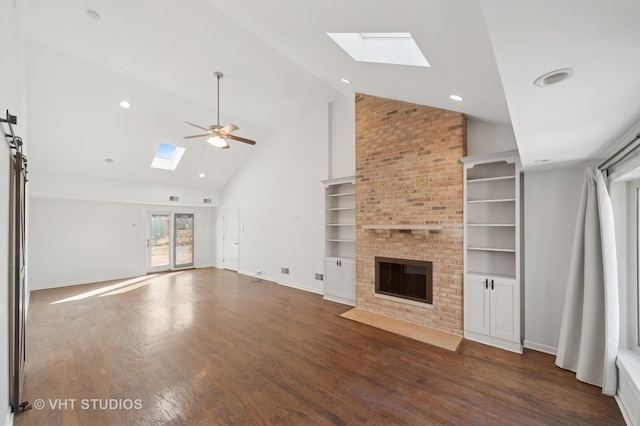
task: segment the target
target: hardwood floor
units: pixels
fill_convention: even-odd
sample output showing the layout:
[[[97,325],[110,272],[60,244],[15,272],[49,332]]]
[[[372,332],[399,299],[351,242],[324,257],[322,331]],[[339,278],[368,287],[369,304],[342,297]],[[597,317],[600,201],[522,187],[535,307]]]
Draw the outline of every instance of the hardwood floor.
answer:
[[[16,425],[275,424],[315,425],[334,424],[488,424],[492,425],[625,424],[613,398],[601,395],[600,389],[577,381],[572,373],[556,368],[552,356],[528,350],[521,356],[465,340],[455,353],[338,317],[350,307],[322,300],[321,296],[265,282],[251,282],[248,277],[212,268],[146,276],[140,279],[32,292],[27,331],[27,359],[24,397],[32,403],[42,399],[45,408],[26,411],[14,419]]]

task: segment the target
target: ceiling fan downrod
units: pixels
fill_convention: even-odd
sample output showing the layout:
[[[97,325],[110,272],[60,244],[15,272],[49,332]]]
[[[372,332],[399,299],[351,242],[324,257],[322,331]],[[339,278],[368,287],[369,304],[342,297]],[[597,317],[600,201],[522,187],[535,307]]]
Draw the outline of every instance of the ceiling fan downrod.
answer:
[[[217,80],[217,121],[218,129],[220,126],[220,87],[220,79],[224,77],[223,73],[216,71],[214,74]]]

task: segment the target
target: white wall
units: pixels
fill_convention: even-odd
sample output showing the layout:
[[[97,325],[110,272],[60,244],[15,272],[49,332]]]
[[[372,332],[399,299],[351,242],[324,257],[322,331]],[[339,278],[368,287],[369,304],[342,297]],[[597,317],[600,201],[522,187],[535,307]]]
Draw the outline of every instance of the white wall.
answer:
[[[224,209],[239,209],[239,225],[245,230],[240,232],[239,251],[239,272],[251,275],[259,268],[263,271],[262,277],[284,284],[317,292],[322,292],[322,281],[315,280],[314,273],[323,273],[324,237],[324,191],[321,181],[327,178],[328,129],[329,113],[327,105],[322,105],[299,117],[255,147],[259,150],[243,167],[226,188],[223,197]],[[280,267],[290,268],[290,275],[280,273]],[[222,220],[217,231],[222,235]],[[221,257],[216,260],[221,266]]]
[[[216,208],[166,206],[113,202],[32,198],[29,222],[30,236],[29,255],[30,286],[32,290],[139,276],[146,274],[147,215],[151,211],[194,213],[194,262],[196,267],[213,266],[215,259],[215,234]]]
[[[579,202],[586,168],[581,166],[572,168],[526,172],[524,176],[524,253],[525,347],[556,354],[560,330],[565,294]]]
[[[355,96],[349,96],[330,104],[330,111],[329,124],[330,128],[329,163],[329,178],[338,178],[355,175]]]
[[[512,150],[517,149],[516,140],[512,127],[508,126],[500,126],[469,118],[467,120],[467,156]]]
[[[28,138],[25,131],[26,127],[24,71],[24,43],[19,22],[23,13],[21,5],[15,6],[13,0],[0,0],[0,40],[2,40],[2,57],[0,69],[0,114],[4,119],[6,110],[10,111],[12,115],[18,116],[18,123],[15,127],[17,134],[23,138],[24,142],[28,145]],[[0,134],[0,275],[3,288],[0,295],[0,423],[7,423],[11,418],[8,389],[9,377],[9,355],[8,351],[9,343],[9,309],[8,290],[9,264],[8,260],[9,222],[9,181],[10,169],[8,160],[10,152],[1,132]],[[2,129],[7,129],[6,124],[2,124]],[[28,147],[23,151],[28,154]]]
[[[212,207],[220,205],[221,197],[219,191],[208,191],[200,189],[182,187],[102,178],[97,177],[39,171],[31,171],[29,178],[29,193],[30,197],[45,198],[123,202]],[[179,196],[179,202],[169,202],[169,196]],[[212,199],[212,204],[204,204],[204,198]]]

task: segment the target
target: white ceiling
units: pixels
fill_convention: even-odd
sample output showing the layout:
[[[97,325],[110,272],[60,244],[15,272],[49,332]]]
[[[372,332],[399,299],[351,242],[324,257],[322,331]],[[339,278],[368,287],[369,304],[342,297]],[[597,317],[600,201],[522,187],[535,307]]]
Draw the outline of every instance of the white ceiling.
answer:
[[[27,9],[27,89],[30,167],[37,169],[220,190],[249,156],[263,148],[271,130],[295,120],[302,111],[358,92],[460,111],[472,118],[502,126],[513,126],[524,166],[533,168],[535,160],[550,159],[552,164],[594,158],[640,119],[640,24],[640,2],[635,0],[577,0],[522,2],[507,0],[332,0],[309,2],[297,0],[125,0],[22,0]],[[410,32],[432,66],[428,68],[355,62],[328,37],[326,32]],[[214,71],[221,71],[221,124],[234,123],[241,128],[234,134],[259,141],[256,147],[234,142],[229,150],[219,151],[205,144],[204,139],[184,140],[182,136],[198,133],[181,121],[185,120],[206,126],[216,123]],[[160,141],[188,148],[176,172],[152,169],[148,167]],[[545,72],[564,67],[576,68],[574,77],[556,86],[537,88],[532,81]],[[121,99],[130,100],[132,108],[124,111],[118,105]],[[465,96],[460,104],[447,98],[453,93]],[[99,22],[88,17],[87,9],[100,13]],[[351,86],[340,82],[342,76],[353,81]],[[105,158],[116,160],[106,165]]]

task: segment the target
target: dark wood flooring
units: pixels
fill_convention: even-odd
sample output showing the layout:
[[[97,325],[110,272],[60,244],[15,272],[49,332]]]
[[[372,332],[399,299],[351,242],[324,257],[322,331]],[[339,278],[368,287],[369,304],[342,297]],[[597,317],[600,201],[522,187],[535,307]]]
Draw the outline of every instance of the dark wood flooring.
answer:
[[[251,282],[248,277],[212,268],[151,276],[126,284],[112,282],[32,292],[28,321],[24,399],[44,405],[16,416],[15,425],[112,425],[179,424],[226,425],[282,424],[286,425],[363,424],[550,425],[625,424],[614,399],[601,394],[600,389],[577,381],[572,373],[555,367],[553,356],[531,351],[518,355],[464,340],[457,354],[338,317],[350,307],[322,300],[321,296],[265,282]]]

